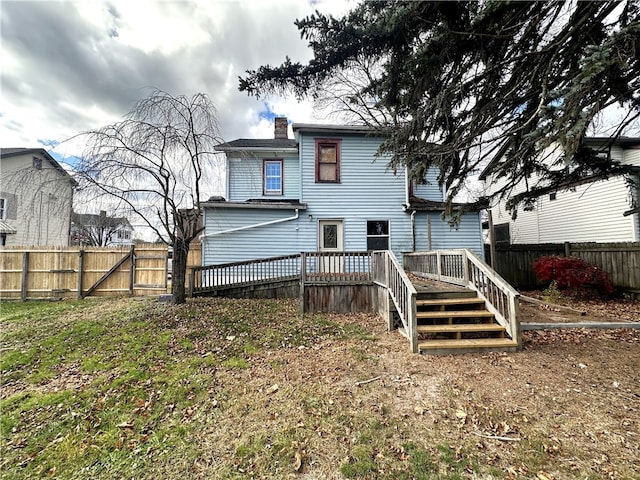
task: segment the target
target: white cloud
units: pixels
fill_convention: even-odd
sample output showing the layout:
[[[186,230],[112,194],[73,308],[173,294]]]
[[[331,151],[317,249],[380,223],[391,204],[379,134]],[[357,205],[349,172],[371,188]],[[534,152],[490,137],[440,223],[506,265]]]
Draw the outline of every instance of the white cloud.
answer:
[[[274,129],[269,116],[273,113],[286,116],[293,122],[314,122],[312,104],[289,98],[273,98],[258,100],[238,91],[238,77],[265,64],[279,65],[287,55],[295,61],[305,62],[311,58],[311,53],[294,24],[295,20],[311,14],[316,9],[326,13],[340,14],[353,7],[354,3],[341,0],[252,0],[240,1],[120,0],[64,1],[17,1],[1,3],[0,25],[2,64],[0,75],[0,141],[2,147],[42,147],[50,142],[54,145],[79,133],[121,120],[136,102],[147,95],[151,86],[175,95],[192,95],[199,92],[206,92],[216,105],[224,139],[271,137]],[[58,144],[53,152],[63,156],[80,155],[84,146],[77,139]],[[99,204],[85,208],[95,213],[101,209]]]
[[[278,65],[288,54],[293,60],[306,61],[312,56],[293,22],[311,13],[316,9],[338,13],[346,11],[354,3],[339,1],[268,0],[264,1],[196,1],[103,0],[88,2],[53,2],[37,1],[3,2],[1,24],[3,68],[1,73],[0,134],[3,146],[39,147],[38,139],[61,140],[82,131],[120,120],[138,99],[145,95],[147,87],[156,87],[173,94],[191,95],[198,92],[207,92],[218,107],[223,136],[227,139],[267,134],[259,118],[263,103],[237,90],[239,76],[264,64]],[[270,98],[276,112],[287,116],[298,123],[312,121],[312,107],[292,99]]]

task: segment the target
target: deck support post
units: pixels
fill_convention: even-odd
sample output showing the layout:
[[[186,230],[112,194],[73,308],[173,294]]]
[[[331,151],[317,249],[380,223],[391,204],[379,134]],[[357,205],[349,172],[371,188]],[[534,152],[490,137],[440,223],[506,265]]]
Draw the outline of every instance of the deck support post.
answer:
[[[305,313],[305,293],[306,271],[306,253],[301,251],[300,256],[300,278],[299,295],[300,313]]]

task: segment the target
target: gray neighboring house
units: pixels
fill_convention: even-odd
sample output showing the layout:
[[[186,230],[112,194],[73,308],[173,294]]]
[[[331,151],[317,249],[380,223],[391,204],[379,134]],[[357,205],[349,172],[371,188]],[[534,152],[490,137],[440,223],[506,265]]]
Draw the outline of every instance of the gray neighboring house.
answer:
[[[43,148],[1,148],[0,153],[0,246],[67,246],[69,241],[69,232],[74,188],[76,183],[66,170],[50,155]]]

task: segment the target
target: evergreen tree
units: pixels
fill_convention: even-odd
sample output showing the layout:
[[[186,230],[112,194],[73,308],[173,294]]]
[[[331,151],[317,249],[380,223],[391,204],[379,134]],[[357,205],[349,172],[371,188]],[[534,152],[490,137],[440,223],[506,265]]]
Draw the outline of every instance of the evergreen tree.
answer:
[[[628,113],[612,128],[609,144],[640,116],[640,4],[636,0],[601,2],[511,2],[505,1],[457,2],[395,1],[361,3],[340,19],[317,13],[295,22],[303,38],[307,39],[315,57],[307,64],[294,63],[287,57],[280,67],[263,66],[240,79],[240,90],[256,96],[292,93],[298,98],[336,98],[337,81],[346,93],[340,97],[342,110],[351,112],[353,119],[390,132],[380,151],[391,154],[393,166],[406,165],[412,178],[421,180],[430,166],[439,169],[439,182],[447,188],[449,205],[468,177],[477,172],[484,161],[502,151],[506,161],[493,166],[495,176],[503,179],[497,195],[509,196],[514,185],[525,182],[528,191],[512,196],[511,205],[530,202],[540,195],[577,180],[620,173],[629,168],[612,161],[609,149],[597,152],[585,147],[583,140],[590,125],[604,109],[618,103]],[[559,156],[549,150],[559,144]]]

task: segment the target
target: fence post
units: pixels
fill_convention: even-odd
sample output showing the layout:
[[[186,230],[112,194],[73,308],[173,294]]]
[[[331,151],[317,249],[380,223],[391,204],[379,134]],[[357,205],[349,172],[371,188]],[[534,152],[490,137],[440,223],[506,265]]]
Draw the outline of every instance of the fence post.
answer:
[[[189,298],[193,297],[194,288],[195,276],[195,269],[194,267],[190,267],[189,272],[189,277],[188,294]]]
[[[132,244],[130,248],[130,275],[129,282],[129,294],[133,296],[134,292],[135,274],[135,244]]]
[[[82,299],[83,280],[84,266],[84,251],[81,247],[79,251],[78,267],[77,288],[77,298]]]
[[[567,257],[571,256],[571,246],[570,242],[564,242],[564,253],[565,257]]]
[[[21,276],[21,300],[26,301],[27,299],[28,287],[27,283],[28,279],[29,255],[28,250],[23,253],[22,275]]]

